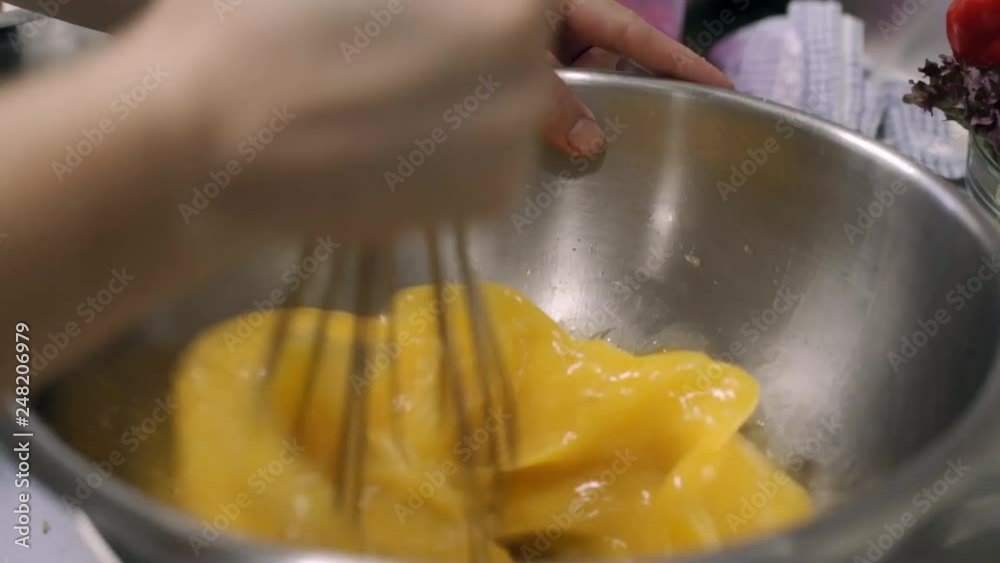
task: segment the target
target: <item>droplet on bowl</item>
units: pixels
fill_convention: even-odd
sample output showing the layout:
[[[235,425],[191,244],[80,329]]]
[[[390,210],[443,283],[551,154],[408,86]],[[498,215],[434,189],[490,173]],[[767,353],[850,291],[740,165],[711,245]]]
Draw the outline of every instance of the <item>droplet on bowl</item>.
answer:
[[[698,257],[692,254],[685,254],[684,257],[687,262],[696,268],[700,268],[702,264],[702,260]]]

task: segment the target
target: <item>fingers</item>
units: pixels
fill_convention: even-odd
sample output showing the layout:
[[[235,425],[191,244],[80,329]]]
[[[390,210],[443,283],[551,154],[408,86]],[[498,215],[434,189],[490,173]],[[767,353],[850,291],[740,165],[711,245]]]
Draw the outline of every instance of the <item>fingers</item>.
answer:
[[[568,154],[590,157],[600,154],[604,144],[604,134],[593,114],[562,80],[553,71],[550,81],[550,105],[543,122],[543,134],[547,141],[558,149]]]
[[[594,47],[590,49],[582,55],[573,63],[572,67],[583,68],[591,68],[607,70],[616,70],[618,67],[618,63],[621,58],[619,55],[603,49]]]
[[[588,0],[577,6],[575,10],[565,16],[567,27],[572,30],[574,41],[608,49],[633,60],[654,73],[712,86],[732,89],[732,83],[722,72],[689,49],[665,35],[633,12],[613,0]]]
[[[558,31],[555,53],[559,63],[566,65],[571,65],[587,53],[591,46],[576,35],[572,31],[568,26],[561,26]]]

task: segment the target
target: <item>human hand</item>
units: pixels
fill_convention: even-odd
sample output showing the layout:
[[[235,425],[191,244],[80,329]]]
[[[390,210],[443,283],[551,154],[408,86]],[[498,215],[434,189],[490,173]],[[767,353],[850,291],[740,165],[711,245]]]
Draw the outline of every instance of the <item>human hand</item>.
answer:
[[[622,57],[631,59],[655,74],[717,87],[731,89],[733,84],[723,73],[689,49],[665,35],[634,12],[621,5],[615,0],[573,0],[561,3],[567,8],[558,12],[551,10],[547,12],[548,19],[556,25],[559,39],[556,52],[550,56],[550,63],[555,66],[562,64],[574,66],[613,69]],[[575,155],[592,156],[603,149],[603,134],[592,113],[554,73],[550,79],[551,101],[544,123],[544,135],[550,143],[564,152]]]
[[[129,48],[166,60],[186,84],[185,107],[201,122],[199,138],[189,139],[203,155],[204,173],[181,191],[188,202],[194,189],[211,181],[209,174],[235,161],[239,169],[221,196],[211,202],[211,212],[260,228],[298,229],[320,227],[336,236],[379,237],[430,222],[497,212],[517,194],[534,160],[538,122],[544,109],[548,70],[537,54],[549,44],[548,29],[539,0],[503,0],[468,9],[467,0],[388,0],[380,4],[365,0],[245,0],[238,4],[163,0],[125,41]]]

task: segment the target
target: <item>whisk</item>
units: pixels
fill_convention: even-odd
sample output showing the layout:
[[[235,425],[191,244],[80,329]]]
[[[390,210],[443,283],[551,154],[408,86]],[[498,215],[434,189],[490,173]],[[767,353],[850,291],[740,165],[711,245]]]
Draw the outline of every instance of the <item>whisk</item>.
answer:
[[[442,311],[434,320],[441,348],[437,381],[439,409],[450,409],[455,415],[455,430],[459,439],[473,435],[475,420],[485,420],[490,412],[502,412],[507,420],[476,455],[464,460],[461,476],[464,493],[470,562],[488,562],[491,542],[501,518],[499,501],[503,490],[502,468],[509,463],[516,447],[513,391],[506,373],[484,299],[470,260],[468,236],[464,225],[451,225],[453,260],[446,260],[446,228],[427,229],[423,237],[434,296]],[[316,275],[307,279],[291,297],[287,307],[279,311],[264,364],[263,385],[273,384],[283,350],[289,338],[291,311],[300,306],[312,280],[324,279],[319,298],[323,316],[310,339],[304,389],[294,421],[293,432],[302,433],[307,403],[319,377],[330,316],[338,304],[355,313],[352,345],[347,347],[349,369],[344,382],[344,406],[339,449],[336,453],[334,490],[337,508],[350,514],[364,545],[364,531],[360,515],[368,441],[370,386],[363,383],[366,360],[374,357],[381,345],[377,331],[371,330],[371,319],[381,316],[388,320],[387,338],[390,343],[398,338],[392,297],[398,288],[394,245],[390,245],[342,247],[328,264],[327,276]],[[459,327],[449,320],[448,307],[466,306],[476,375],[471,379],[462,377],[455,354]],[[399,395],[399,375],[394,359],[386,371],[391,386],[390,399]],[[461,290],[462,299],[446,299],[450,266]],[[400,451],[405,451],[398,416],[391,414],[392,437]],[[303,257],[313,254],[313,237],[303,247]],[[470,410],[470,405],[481,405],[484,416],[476,418]]]

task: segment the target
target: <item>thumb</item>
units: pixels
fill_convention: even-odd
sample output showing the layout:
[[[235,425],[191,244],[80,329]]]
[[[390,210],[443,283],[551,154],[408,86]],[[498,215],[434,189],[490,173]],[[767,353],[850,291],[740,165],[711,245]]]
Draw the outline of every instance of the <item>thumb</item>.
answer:
[[[543,134],[547,141],[560,150],[568,154],[589,157],[595,156],[604,150],[604,134],[594,115],[554,71],[551,75],[551,102],[543,122]]]

